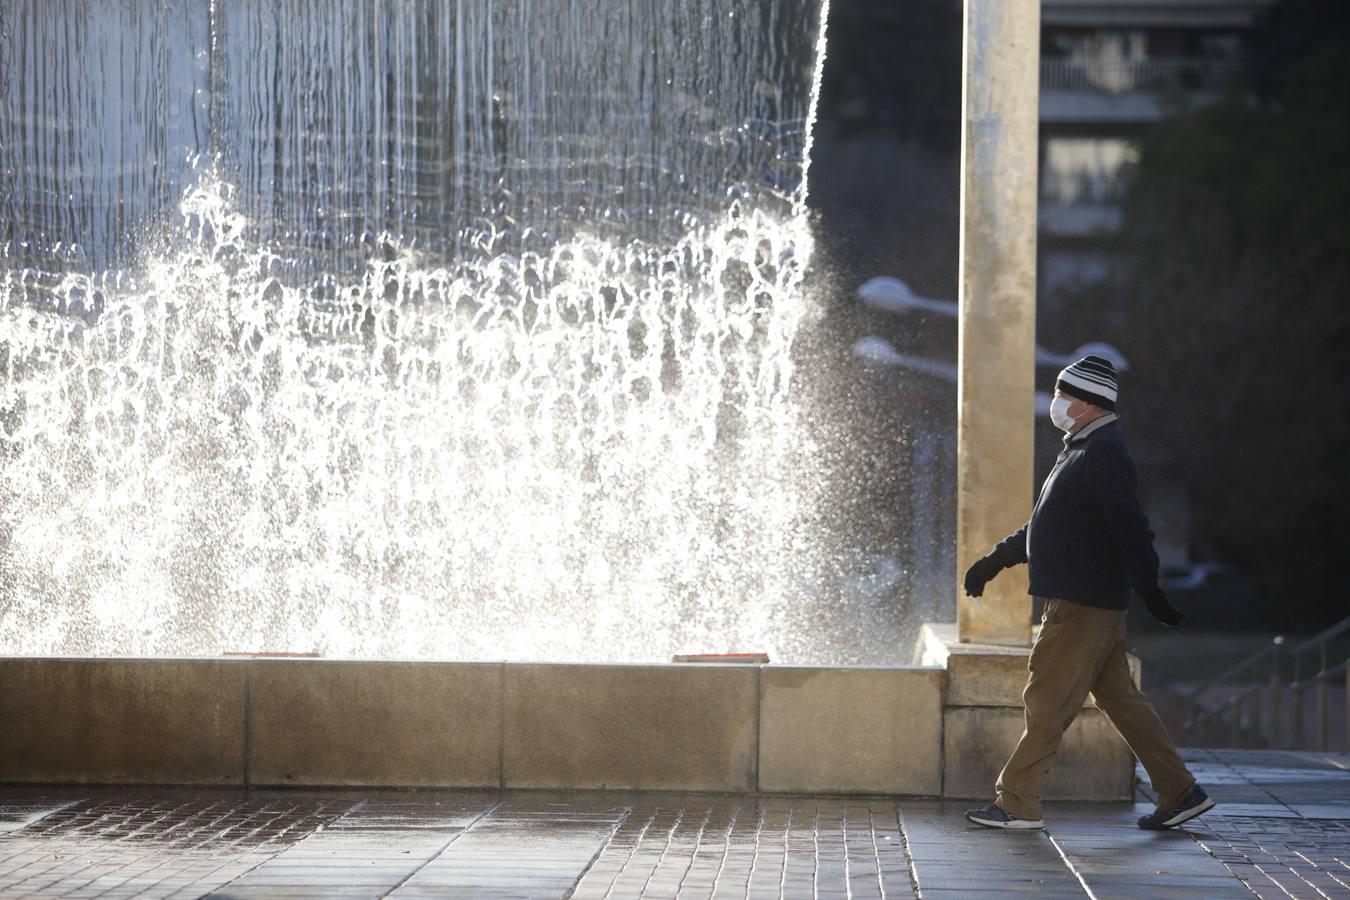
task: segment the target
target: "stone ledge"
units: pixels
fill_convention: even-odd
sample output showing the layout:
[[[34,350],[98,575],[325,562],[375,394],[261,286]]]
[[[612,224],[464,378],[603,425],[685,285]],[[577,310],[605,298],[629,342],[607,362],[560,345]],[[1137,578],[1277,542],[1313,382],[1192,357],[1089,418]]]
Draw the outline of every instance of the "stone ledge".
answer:
[[[1084,708],[1070,727],[1043,785],[1043,799],[1097,801],[1133,799],[1134,759],[1129,749],[1101,710]],[[1023,711],[1006,707],[948,707],[944,712],[944,797],[992,800],[995,781],[1024,730]]]
[[[113,784],[136,783],[244,785],[246,661],[227,659],[152,659],[0,658],[0,782]]]
[[[317,660],[254,660],[249,667],[250,734],[249,783],[255,785],[438,787],[497,787],[501,781],[500,732],[502,664],[374,661],[357,663]]]
[[[916,660],[924,665],[945,667],[948,672],[948,684],[944,702],[947,707],[1022,707],[1022,692],[1027,680],[1027,663],[1031,648],[988,644],[959,643],[955,624],[929,624],[922,627],[915,651]],[[1127,655],[1136,686],[1140,684],[1141,670],[1139,660],[1132,655]],[[1089,695],[1083,706],[1095,708],[1095,704]]]
[[[941,794],[942,694],[945,674],[940,669],[924,667],[795,667],[770,665],[761,669],[759,780],[760,790],[794,792],[857,792],[931,796]]]
[[[506,666],[503,699],[503,782],[506,787],[743,791],[754,790],[757,743],[757,666],[677,664],[665,665],[514,664]]]
[[[923,662],[947,667],[947,684],[943,713],[943,796],[972,799],[992,798],[995,780],[1024,730],[1024,713],[1021,694],[1028,677],[1027,666],[1031,648],[957,642],[956,625],[925,624],[914,655]],[[1128,747],[1090,697],[1068,731],[1043,787],[1044,799],[1103,800],[1129,800],[1133,794],[1134,761]],[[1135,682],[1139,683],[1139,661],[1131,655],[1130,663]]]
[[[586,788],[722,791],[794,791],[962,796],[979,783],[981,797],[1019,733],[1021,710],[1011,705],[952,706],[952,674],[939,668],[722,665],[590,665],[250,659],[98,659],[0,658],[0,781],[57,783]],[[1067,772],[1065,794],[1083,799],[1120,796],[1118,754],[1124,743],[1102,739],[1093,782]],[[972,654],[948,654],[948,663]],[[1073,738],[1065,749],[1072,766]]]

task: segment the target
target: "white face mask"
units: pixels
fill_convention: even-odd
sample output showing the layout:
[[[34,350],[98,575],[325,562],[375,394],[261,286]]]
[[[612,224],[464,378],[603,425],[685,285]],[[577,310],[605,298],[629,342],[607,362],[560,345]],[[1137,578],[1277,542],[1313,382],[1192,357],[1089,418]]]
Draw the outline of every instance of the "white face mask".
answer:
[[[1072,431],[1076,424],[1076,420],[1067,413],[1072,403],[1070,399],[1063,397],[1056,397],[1051,401],[1049,413],[1051,420],[1056,427],[1066,432]]]

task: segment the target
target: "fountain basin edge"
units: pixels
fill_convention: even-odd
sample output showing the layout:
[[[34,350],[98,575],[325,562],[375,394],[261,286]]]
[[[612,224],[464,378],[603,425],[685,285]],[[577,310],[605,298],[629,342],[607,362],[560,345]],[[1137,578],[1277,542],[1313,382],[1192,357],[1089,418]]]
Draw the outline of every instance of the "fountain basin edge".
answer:
[[[982,785],[987,762],[1012,749],[1020,709],[951,706],[947,665],[819,666],[720,664],[603,664],[287,659],[242,657],[186,658],[0,657],[0,783],[205,785],[247,787],[533,788],[966,796]],[[1114,737],[1085,712],[1067,738],[1058,777],[1046,795],[1082,799],[1118,799],[1131,790],[1132,760],[1125,775],[1117,752],[1103,773],[1100,750]]]

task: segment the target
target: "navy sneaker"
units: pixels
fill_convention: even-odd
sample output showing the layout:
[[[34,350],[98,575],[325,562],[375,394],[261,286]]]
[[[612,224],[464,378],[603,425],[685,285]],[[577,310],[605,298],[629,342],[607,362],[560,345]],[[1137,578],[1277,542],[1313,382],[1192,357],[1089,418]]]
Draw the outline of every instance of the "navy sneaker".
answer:
[[[994,828],[1031,830],[1044,828],[1042,820],[1034,820],[1021,818],[1010,813],[1000,807],[994,802],[985,806],[965,811],[965,816],[969,821],[982,826]]]
[[[1194,784],[1178,805],[1168,810],[1157,810],[1138,819],[1138,827],[1147,830],[1164,830],[1172,828],[1198,816],[1211,809],[1216,805],[1199,785]]]

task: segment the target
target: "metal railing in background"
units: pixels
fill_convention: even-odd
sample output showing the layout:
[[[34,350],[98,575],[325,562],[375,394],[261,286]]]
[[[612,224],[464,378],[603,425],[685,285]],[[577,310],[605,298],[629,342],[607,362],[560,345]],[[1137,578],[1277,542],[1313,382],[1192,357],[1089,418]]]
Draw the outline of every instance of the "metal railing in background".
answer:
[[[1114,94],[1176,87],[1189,90],[1214,90],[1232,81],[1241,73],[1241,65],[1234,62],[1179,57],[1141,60],[1042,59],[1041,64],[1041,88],[1053,90],[1093,90]]]
[[[1186,705],[1182,742],[1193,745],[1331,751],[1334,715],[1331,706],[1332,685],[1344,685],[1344,747],[1350,750],[1350,657],[1333,660],[1332,642],[1350,632],[1350,616],[1321,632],[1297,644],[1289,645],[1283,636],[1276,636],[1269,645],[1191,690],[1176,691]],[[1313,693],[1312,720],[1308,720],[1308,694]]]

